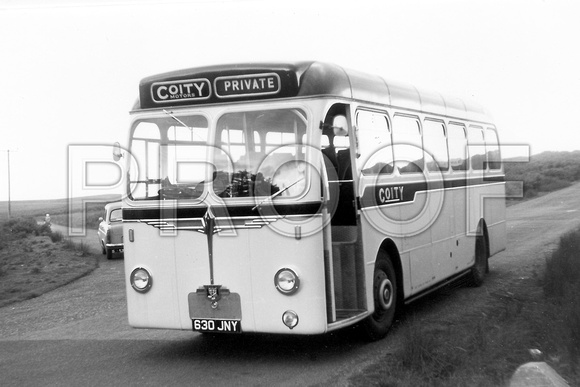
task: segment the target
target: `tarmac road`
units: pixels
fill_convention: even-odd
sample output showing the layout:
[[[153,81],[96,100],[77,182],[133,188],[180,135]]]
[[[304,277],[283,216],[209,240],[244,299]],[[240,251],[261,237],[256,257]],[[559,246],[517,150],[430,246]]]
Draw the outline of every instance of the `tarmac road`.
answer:
[[[400,344],[405,326],[404,322],[395,327],[384,340],[371,344],[360,341],[351,330],[315,337],[297,337],[258,335],[211,337],[192,332],[132,329],[127,324],[122,259],[107,260],[100,254],[95,231],[89,230],[88,241],[99,254],[100,267],[90,275],[38,298],[0,308],[0,384],[4,386],[39,385],[93,386],[108,385],[140,386],[181,385],[348,385],[348,380],[392,351]],[[580,226],[580,184],[569,188],[508,208],[508,249],[490,260],[490,273],[483,287],[477,288],[462,288],[412,304],[407,312],[427,323],[441,321],[449,316],[461,313],[467,316],[475,315],[493,295],[504,292],[533,280],[534,273],[541,272],[546,255],[557,243],[560,235]]]

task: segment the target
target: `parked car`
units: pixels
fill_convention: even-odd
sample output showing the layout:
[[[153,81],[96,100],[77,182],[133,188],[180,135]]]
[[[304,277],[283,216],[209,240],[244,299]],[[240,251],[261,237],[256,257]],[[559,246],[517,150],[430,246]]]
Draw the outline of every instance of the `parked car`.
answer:
[[[114,252],[123,252],[123,234],[122,215],[121,202],[116,202],[105,205],[105,217],[99,217],[99,224],[97,232],[103,255],[105,253],[108,259],[112,259]]]

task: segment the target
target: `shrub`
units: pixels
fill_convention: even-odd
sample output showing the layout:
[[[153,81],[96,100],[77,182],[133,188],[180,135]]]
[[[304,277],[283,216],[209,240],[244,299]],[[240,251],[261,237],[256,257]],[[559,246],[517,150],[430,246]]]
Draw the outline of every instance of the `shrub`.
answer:
[[[51,226],[48,224],[44,223],[39,226],[38,227],[38,232],[42,235],[49,235],[52,233]]]
[[[547,295],[553,297],[564,297],[566,294],[566,289],[571,286],[573,287],[580,282],[580,228],[561,237],[558,246],[546,263],[546,269],[544,283],[544,290]]]
[[[80,245],[79,243],[78,249],[81,255],[82,256],[86,256],[90,255],[90,250],[88,245],[86,244],[81,240]]]
[[[37,224],[36,220],[32,217],[22,217],[18,218],[13,218],[3,222],[0,226],[0,233],[2,236],[2,241],[6,241],[25,238],[29,235],[42,235],[46,232],[46,228]]]
[[[63,240],[63,235],[60,231],[50,232],[49,236],[52,242],[55,243],[59,242]]]
[[[63,248],[67,249],[68,250],[75,250],[76,246],[74,242],[70,239],[64,239],[63,242]]]
[[[3,234],[12,236],[13,239],[19,239],[28,235],[33,234],[38,235],[38,226],[34,218],[30,217],[31,218],[16,218],[10,219],[2,224],[2,232]]]

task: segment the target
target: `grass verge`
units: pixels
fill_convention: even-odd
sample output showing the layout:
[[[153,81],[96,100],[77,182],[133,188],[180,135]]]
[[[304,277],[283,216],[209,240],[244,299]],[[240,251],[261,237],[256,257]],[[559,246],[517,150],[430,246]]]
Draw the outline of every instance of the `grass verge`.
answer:
[[[553,322],[549,331],[550,349],[562,364],[565,373],[576,377],[574,385],[580,385],[580,228],[561,237],[558,247],[547,261],[544,288],[547,299],[547,314]]]
[[[580,385],[580,297],[580,229],[561,237],[558,248],[547,258],[545,273],[510,285],[508,290],[489,295],[487,305],[475,315],[459,314],[446,320],[426,323],[415,318],[411,309],[402,316],[403,323],[393,328],[401,332],[402,342],[393,351],[350,379],[350,385],[358,386],[507,386],[511,377],[519,365],[532,361],[545,361],[572,385]]]

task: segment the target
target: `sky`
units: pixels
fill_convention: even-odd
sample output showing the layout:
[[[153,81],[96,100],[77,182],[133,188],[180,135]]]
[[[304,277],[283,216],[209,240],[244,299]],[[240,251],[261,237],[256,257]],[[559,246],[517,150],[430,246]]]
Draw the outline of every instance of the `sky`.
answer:
[[[185,68],[216,64],[242,62],[320,60],[414,85],[419,88],[478,102],[491,112],[499,131],[501,144],[527,145],[532,154],[548,151],[570,151],[580,149],[580,125],[576,115],[580,109],[580,3],[576,1],[552,0],[499,1],[367,0],[345,1],[289,0],[171,1],[123,0],[0,0],[0,201],[8,200],[8,157],[10,161],[10,200],[54,199],[68,197],[75,183],[70,181],[76,165],[71,165],[85,150],[116,142],[127,143],[131,109],[137,97],[139,80],[150,75]],[[108,192],[91,192],[80,187],[83,194]]]

